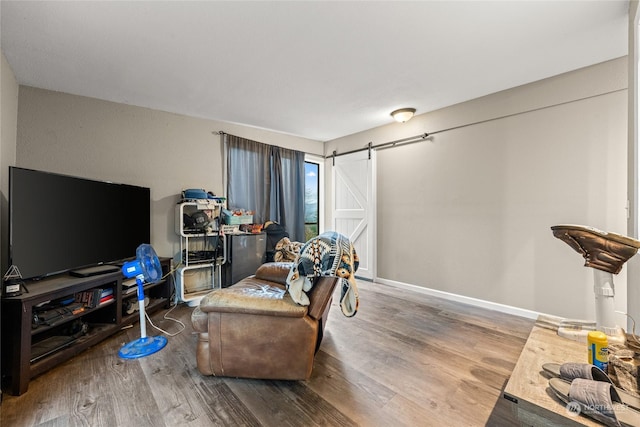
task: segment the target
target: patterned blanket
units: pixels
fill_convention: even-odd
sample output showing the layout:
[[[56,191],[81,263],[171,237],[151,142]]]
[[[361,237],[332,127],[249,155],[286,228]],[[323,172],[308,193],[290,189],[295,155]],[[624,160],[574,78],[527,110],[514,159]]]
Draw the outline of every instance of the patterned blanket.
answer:
[[[358,294],[355,276],[359,263],[358,257],[351,241],[346,237],[336,232],[326,232],[311,239],[303,245],[288,275],[286,282],[288,291],[295,302],[302,305],[309,305],[310,302],[306,293],[313,287],[313,278],[319,276],[336,276],[342,279],[340,303],[342,312],[346,317],[351,317],[356,314],[358,307]]]
[[[292,242],[288,237],[284,237],[276,243],[275,247],[274,262],[291,262],[295,261],[304,243],[298,242]]]

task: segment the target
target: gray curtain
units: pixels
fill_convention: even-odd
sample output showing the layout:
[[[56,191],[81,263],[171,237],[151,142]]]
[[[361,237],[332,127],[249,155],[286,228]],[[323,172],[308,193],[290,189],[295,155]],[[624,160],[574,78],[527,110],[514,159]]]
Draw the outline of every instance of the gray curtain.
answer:
[[[305,242],[304,223],[304,156],[303,152],[265,144],[232,135],[224,134],[227,151],[227,186],[228,208],[242,208],[255,211],[254,223],[263,223],[270,220],[278,222],[285,227],[293,241]]]

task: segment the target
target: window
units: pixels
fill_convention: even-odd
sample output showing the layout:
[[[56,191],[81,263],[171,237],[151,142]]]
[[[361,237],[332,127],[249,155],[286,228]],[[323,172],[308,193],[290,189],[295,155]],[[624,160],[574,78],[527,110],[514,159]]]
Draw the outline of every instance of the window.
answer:
[[[305,161],[305,200],[304,207],[305,229],[305,242],[319,234],[319,209],[320,181],[319,177],[320,173],[320,165],[317,163]]]

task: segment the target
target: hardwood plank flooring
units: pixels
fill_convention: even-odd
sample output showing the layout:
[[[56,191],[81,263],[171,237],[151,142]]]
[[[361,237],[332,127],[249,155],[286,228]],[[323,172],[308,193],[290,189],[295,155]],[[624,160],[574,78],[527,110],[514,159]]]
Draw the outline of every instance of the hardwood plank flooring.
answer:
[[[251,380],[202,376],[196,368],[195,357],[196,338],[190,323],[191,307],[180,305],[167,315],[183,321],[186,327],[182,333],[168,339],[167,347],[154,355],[136,360],[122,360],[116,355],[121,345],[139,337],[139,326],[127,329],[31,381],[28,392],[19,397],[4,394],[0,410],[0,425],[16,427],[121,426],[392,426],[517,426],[507,402],[501,395],[534,323],[530,320],[370,282],[359,281],[360,309],[355,317],[346,318],[341,313],[335,296],[321,349],[316,356],[312,378],[307,382]],[[151,316],[155,324],[172,332],[179,328],[176,324],[164,319],[163,312]],[[153,328],[147,326],[148,335],[158,334]]]

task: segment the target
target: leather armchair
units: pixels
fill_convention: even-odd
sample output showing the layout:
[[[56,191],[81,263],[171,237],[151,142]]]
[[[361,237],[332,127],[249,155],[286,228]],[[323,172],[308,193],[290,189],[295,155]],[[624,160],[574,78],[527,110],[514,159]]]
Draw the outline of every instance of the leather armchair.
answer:
[[[313,287],[308,293],[310,306],[297,305],[286,291],[286,279],[291,267],[291,263],[267,263],[258,268],[255,274],[227,288],[213,290],[202,299],[200,305],[193,312],[191,318],[194,330],[198,336],[196,355],[198,370],[205,375],[251,378],[291,380],[305,380],[310,378],[315,354],[320,346],[331,303],[333,291],[340,278],[324,276],[316,278]]]

